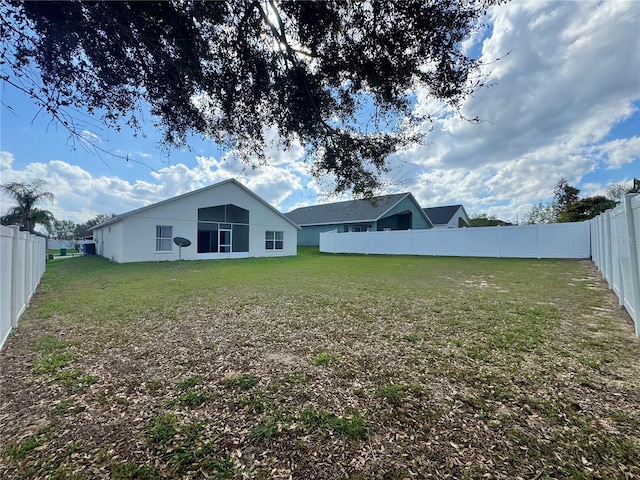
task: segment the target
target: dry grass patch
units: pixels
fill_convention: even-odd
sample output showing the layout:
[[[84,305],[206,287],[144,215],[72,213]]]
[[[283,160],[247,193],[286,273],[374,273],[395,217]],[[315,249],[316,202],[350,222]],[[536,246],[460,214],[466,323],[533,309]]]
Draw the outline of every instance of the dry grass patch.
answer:
[[[335,479],[469,478],[521,479],[584,478],[633,478],[640,475],[640,372],[640,344],[628,319],[589,262],[417,257],[328,256],[306,251],[297,258],[125,265],[113,265],[101,259],[81,257],[51,264],[38,294],[0,355],[2,403],[0,407],[0,478],[154,479],[167,478]]]

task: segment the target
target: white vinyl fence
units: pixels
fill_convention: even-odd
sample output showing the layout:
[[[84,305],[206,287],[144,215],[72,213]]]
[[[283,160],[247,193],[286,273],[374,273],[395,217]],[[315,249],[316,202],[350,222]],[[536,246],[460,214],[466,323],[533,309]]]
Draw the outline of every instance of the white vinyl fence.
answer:
[[[339,233],[335,231],[320,233],[320,251],[330,253],[389,254],[448,256],[530,258],[590,258],[590,222],[537,225],[486,227],[451,229],[439,229],[369,232],[357,232]]]
[[[20,231],[18,226],[0,226],[0,347],[1,349],[12,328],[16,327],[19,319],[36,289],[45,270],[46,264],[46,238]]]
[[[599,269],[610,287],[618,295],[620,305],[626,308],[634,322],[636,335],[640,337],[640,276],[639,272],[640,244],[638,240],[640,233],[640,194],[627,194],[624,202],[615,208],[603,213],[591,220],[592,226],[591,240],[593,253],[592,254],[593,261]]]

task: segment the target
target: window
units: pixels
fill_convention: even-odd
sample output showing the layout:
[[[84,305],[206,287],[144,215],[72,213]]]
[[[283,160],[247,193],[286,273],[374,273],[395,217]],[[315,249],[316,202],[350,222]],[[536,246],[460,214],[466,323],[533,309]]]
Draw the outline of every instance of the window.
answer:
[[[198,220],[204,222],[223,222],[245,224],[249,224],[249,211],[240,207],[238,207],[232,204],[226,204],[228,205],[223,205],[198,209]]]
[[[265,240],[265,248],[268,250],[283,250],[283,231],[266,231]]]
[[[249,252],[249,211],[230,204],[198,209],[198,234],[197,249],[198,253],[216,253]]]
[[[249,252],[249,225],[232,224],[232,252]]]
[[[165,226],[158,225],[156,228],[156,252],[172,252],[172,236],[173,238],[172,230],[172,226]]]

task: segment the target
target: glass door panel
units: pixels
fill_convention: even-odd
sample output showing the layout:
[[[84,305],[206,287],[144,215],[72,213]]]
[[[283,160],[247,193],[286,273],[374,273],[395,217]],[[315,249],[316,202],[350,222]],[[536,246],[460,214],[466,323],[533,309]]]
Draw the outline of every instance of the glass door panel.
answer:
[[[231,230],[221,229],[220,228],[219,232],[219,252],[224,253],[231,252]]]

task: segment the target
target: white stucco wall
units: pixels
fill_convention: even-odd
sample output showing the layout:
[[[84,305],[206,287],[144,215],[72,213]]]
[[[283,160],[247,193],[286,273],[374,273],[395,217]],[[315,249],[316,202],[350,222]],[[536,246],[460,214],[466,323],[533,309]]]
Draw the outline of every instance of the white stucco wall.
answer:
[[[191,246],[182,248],[181,257],[185,260],[297,255],[297,228],[274,210],[233,182],[227,182],[153,206],[127,216],[111,225],[111,235],[105,233],[109,226],[100,229],[101,234],[95,235],[97,243],[97,253],[117,262],[130,262],[179,260],[179,249],[173,242],[171,252],[156,252],[156,226],[161,225],[172,226],[172,237],[183,237],[192,241]],[[226,204],[232,204],[249,211],[249,252],[215,253],[197,253],[197,237],[198,209]],[[284,232],[284,245],[282,250],[265,250],[265,232],[271,230]]]
[[[94,230],[94,240],[96,244],[96,254],[104,257],[116,262],[124,262],[123,233],[123,222],[117,222],[98,230]]]

